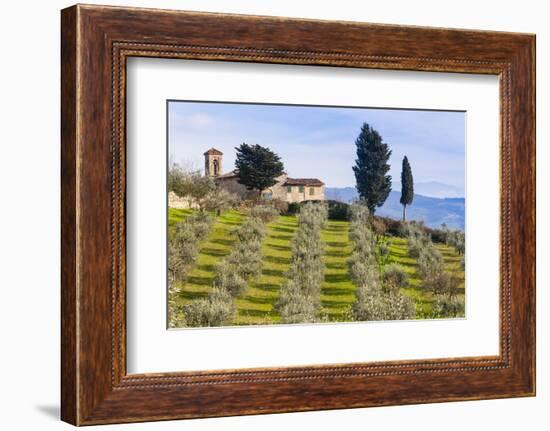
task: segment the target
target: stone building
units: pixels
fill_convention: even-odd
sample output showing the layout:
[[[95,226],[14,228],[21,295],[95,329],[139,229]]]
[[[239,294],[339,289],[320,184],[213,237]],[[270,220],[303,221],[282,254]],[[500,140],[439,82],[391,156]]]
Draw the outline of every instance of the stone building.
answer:
[[[215,148],[211,148],[204,153],[205,159],[205,175],[209,176],[216,177],[220,176],[222,171],[222,161],[223,153]]]
[[[316,178],[291,178],[285,172],[283,175],[279,176],[275,185],[263,191],[262,192],[262,197],[267,200],[276,199],[290,203],[312,200],[325,200],[324,183],[320,180]],[[222,165],[223,153],[213,147],[204,153],[205,159],[205,175],[213,177],[220,185],[229,191],[238,195],[244,198],[255,196],[256,192],[247,190],[245,186],[239,183],[237,173],[235,170],[222,175]]]

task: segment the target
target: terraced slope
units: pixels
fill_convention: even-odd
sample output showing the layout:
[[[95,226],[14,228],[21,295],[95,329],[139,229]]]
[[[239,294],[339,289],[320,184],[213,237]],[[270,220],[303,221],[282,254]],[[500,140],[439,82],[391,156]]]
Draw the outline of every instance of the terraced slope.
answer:
[[[247,290],[236,301],[238,313],[232,325],[276,324],[280,319],[275,307],[280,288],[285,279],[285,274],[290,264],[291,250],[291,242],[298,225],[296,216],[281,216],[270,224],[262,248],[264,259],[261,276],[251,282]],[[352,251],[352,245],[348,238],[349,223],[341,221],[329,221],[321,233],[325,246],[325,281],[322,286],[321,300],[324,314],[329,321],[347,321],[346,312],[355,299],[355,287],[349,278],[347,261]],[[211,288],[216,263],[229,254],[236,237],[231,233],[244,222],[245,216],[237,211],[230,211],[217,218],[208,237],[201,245],[196,267],[190,274],[188,282],[181,289],[180,301],[184,303],[207,295]],[[404,289],[404,293],[414,298],[418,306],[417,317],[422,318],[429,315],[433,301],[431,293],[424,291],[421,286],[421,281],[416,271],[416,261],[407,255],[407,239],[391,237],[391,242],[389,262],[394,262],[403,266],[410,276],[410,288]],[[447,270],[453,272],[462,282],[458,294],[464,294],[464,274],[460,265],[461,259],[452,248],[437,243],[436,247],[443,253]],[[193,211],[169,209],[168,224],[170,229],[176,223],[185,219]]]

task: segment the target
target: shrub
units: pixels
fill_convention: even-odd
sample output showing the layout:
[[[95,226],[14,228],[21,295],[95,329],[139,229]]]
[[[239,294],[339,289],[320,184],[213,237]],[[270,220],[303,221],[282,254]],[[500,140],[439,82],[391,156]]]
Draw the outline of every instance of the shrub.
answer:
[[[210,231],[211,225],[212,224],[210,220],[198,220],[194,222],[193,228],[197,241],[201,241],[205,239]]]
[[[448,229],[446,225],[442,225],[442,230],[444,233],[445,243],[455,248],[455,250],[459,255],[463,255],[465,251],[465,235],[463,231],[459,230],[452,230]]]
[[[194,264],[198,255],[199,249],[199,243],[208,235],[213,221],[211,217],[205,214],[198,214],[190,216],[185,220],[176,224],[174,231],[169,239],[168,248],[169,255],[168,258],[168,267],[169,279],[173,282],[181,282],[185,281],[188,271]]]
[[[236,297],[243,293],[247,286],[248,279],[261,273],[262,263],[261,243],[266,231],[265,226],[260,217],[254,216],[250,216],[246,221],[236,232],[237,240],[232,249],[230,254],[217,265],[215,271],[214,286],[223,289],[229,293],[232,297]]]
[[[450,293],[452,282],[451,277],[447,272],[441,271],[434,274],[430,277],[425,278],[423,284],[424,288],[428,289],[432,291],[436,294],[441,294]]]
[[[417,262],[419,275],[423,278],[429,277],[435,273],[443,271],[443,258],[441,254],[434,246],[430,244],[430,245],[423,247],[420,252]]]
[[[352,318],[356,321],[402,320],[415,318],[415,306],[413,301],[409,298],[401,294],[392,292],[388,293],[383,292],[381,288],[358,287],[357,294],[357,299],[352,306],[351,311]]]
[[[290,215],[298,214],[300,211],[300,204],[296,202],[291,202],[293,203],[289,203],[287,210],[287,214]]]
[[[261,242],[266,230],[262,219],[275,210],[266,206],[267,210],[261,209],[256,211],[254,216],[250,216],[246,221],[236,232],[237,240],[229,255],[216,266],[212,290],[209,296],[186,305],[183,309],[187,326],[222,326],[231,320],[237,311],[234,298],[243,293],[247,286],[247,281],[250,277],[260,274],[262,266]]]
[[[223,261],[217,265],[215,270],[214,287],[224,289],[233,297],[236,297],[242,293],[243,293],[247,286],[246,280],[242,277],[238,268],[225,261]]]
[[[379,267],[377,257],[387,256],[389,252],[389,246],[387,242],[382,242],[376,247],[375,233],[371,229],[372,224],[377,222],[377,229],[382,236],[387,224],[374,221],[365,207],[359,204],[353,204],[351,212],[352,223],[350,230],[350,238],[354,243],[354,250],[348,262],[351,279],[357,287],[356,292],[356,299],[350,310],[351,318],[358,321],[387,320],[397,320],[415,318],[415,303],[409,298],[399,293],[399,286],[405,283],[406,275],[402,269],[396,265],[391,265],[384,271],[386,288],[382,287]]]
[[[368,225],[362,225],[353,223],[350,229],[349,235],[349,239],[354,243],[355,249],[365,253],[374,253],[375,247],[375,238],[373,234]]]
[[[186,243],[185,238],[179,237],[179,241],[170,241],[168,247],[168,276],[171,284],[179,282],[185,282],[189,270],[191,266],[196,260],[198,253],[197,242],[190,240]]]
[[[184,306],[184,310],[187,326],[194,327],[203,327],[222,326],[232,319],[236,312],[236,307],[229,292],[223,289],[218,288],[214,288],[208,298],[198,300],[194,301],[189,304]]]
[[[239,242],[246,243],[252,241],[256,241],[260,240],[264,237],[266,229],[264,224],[260,218],[251,216],[246,221],[236,232],[237,237]]]
[[[259,240],[254,239],[247,242],[237,242],[234,246],[230,255],[225,258],[224,261],[231,266],[238,272],[240,276],[246,280],[253,276],[261,274],[262,264],[261,244]]]
[[[366,259],[359,254],[354,252],[348,261],[350,277],[355,285],[358,286],[379,287],[380,283],[380,277],[376,262],[373,258],[368,258]]]
[[[395,264],[391,264],[384,267],[382,277],[384,288],[389,291],[397,292],[400,288],[404,288],[408,286],[409,282],[409,277],[401,265]]]
[[[298,229],[292,243],[292,255],[290,267],[287,276],[287,280],[281,288],[280,295],[276,305],[283,323],[301,323],[318,321],[321,307],[320,299],[321,285],[324,279],[324,265],[322,260],[323,250],[323,244],[321,238],[321,230],[327,219],[328,213],[327,206],[321,203],[307,202],[301,207],[298,219],[299,223]]]
[[[328,219],[332,220],[345,221],[349,220],[350,214],[349,204],[332,200],[327,201],[328,207]]]
[[[453,297],[446,295],[438,295],[432,308],[432,312],[435,318],[448,318],[465,317],[465,303],[464,298]]]
[[[250,217],[260,219],[264,223],[268,223],[278,217],[280,213],[277,209],[272,206],[264,205],[255,205],[250,211]]]
[[[451,292],[451,276],[444,271],[444,262],[441,253],[430,243],[429,245],[423,248],[417,261],[419,274],[423,280],[423,287],[437,294]]]
[[[322,228],[326,222],[328,217],[328,206],[324,203],[317,203],[310,201],[302,205],[300,209],[299,218],[299,222],[317,228]]]
[[[393,236],[402,237],[406,237],[407,233],[405,227],[403,227],[407,224],[399,220],[384,217],[376,216],[379,218],[383,219],[386,225],[386,234]]]
[[[219,186],[209,192],[204,198],[202,204],[203,208],[207,211],[212,211],[219,215],[223,212],[227,211],[237,206],[240,201],[239,195],[234,194]]]
[[[175,296],[174,292],[169,292],[169,297],[168,301],[169,305],[168,310],[168,328],[178,328],[186,326],[186,321],[185,317],[184,308],[181,304],[177,304],[175,301]]]
[[[423,249],[431,245],[430,237],[426,234],[424,229],[422,225],[414,223],[406,223],[404,228],[406,235],[408,239],[408,255],[413,258],[419,258],[420,254],[421,254]]]
[[[408,240],[407,247],[407,252],[409,257],[415,258],[415,259],[419,257],[424,247],[424,243],[420,240],[416,238],[411,238]]]
[[[279,214],[284,214],[288,213],[289,203],[280,199],[273,199],[271,202],[273,207],[277,210]]]
[[[281,319],[284,323],[313,323],[319,321],[320,303],[320,298],[305,292],[302,285],[296,280],[289,279],[282,288],[278,301],[276,306],[279,312]]]
[[[386,239],[380,239],[379,242],[377,250],[378,250],[379,264],[381,265],[385,265],[390,261],[391,242]]]
[[[352,223],[358,224],[362,224],[364,225],[369,224],[370,220],[370,213],[367,207],[359,202],[354,202],[350,207],[351,219]]]
[[[387,227],[386,223],[383,218],[377,217],[373,217],[372,220],[372,229],[377,236],[381,236],[385,235],[387,231]]]
[[[446,243],[447,237],[447,233],[442,229],[430,229],[430,237],[433,242],[442,243]]]

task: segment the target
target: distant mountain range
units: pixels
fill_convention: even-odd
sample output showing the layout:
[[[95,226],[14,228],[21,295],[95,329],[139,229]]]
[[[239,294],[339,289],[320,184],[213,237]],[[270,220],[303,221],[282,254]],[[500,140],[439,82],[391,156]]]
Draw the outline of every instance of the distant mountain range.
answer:
[[[464,189],[463,187],[461,188],[451,185],[435,181],[428,181],[426,182],[419,182],[414,184],[414,192],[424,196],[440,198],[460,198],[465,196]]]
[[[423,221],[428,226],[434,228],[438,228],[444,223],[451,228],[464,230],[465,222],[465,199],[462,197],[448,197],[440,198],[415,194],[412,205],[407,207],[407,220],[414,220]],[[384,205],[376,210],[377,215],[385,216],[397,219],[402,219],[402,206],[399,201],[401,195],[400,191],[391,191]],[[326,199],[349,203],[358,198],[357,190],[353,187],[343,187],[339,188],[325,187],[325,197]],[[415,192],[417,189],[417,184],[415,184]]]

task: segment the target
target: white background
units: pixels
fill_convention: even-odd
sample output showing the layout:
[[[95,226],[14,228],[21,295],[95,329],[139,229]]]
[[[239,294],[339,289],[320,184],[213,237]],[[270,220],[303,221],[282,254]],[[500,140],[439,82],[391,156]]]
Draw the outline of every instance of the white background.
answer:
[[[0,232],[0,286],[3,292],[0,308],[2,335],[0,398],[1,405],[0,428],[11,430],[58,430],[71,428],[57,420],[59,405],[59,53],[59,9],[71,3],[63,1],[4,2],[0,19],[2,38],[2,64],[0,80],[1,125],[0,130],[0,180],[2,197]],[[545,430],[550,422],[549,319],[550,299],[544,288],[548,284],[550,273],[548,269],[550,230],[543,220],[550,220],[550,171],[541,169],[550,163],[550,151],[546,145],[550,128],[544,118],[550,118],[549,65],[550,40],[549,15],[542,1],[463,1],[450,3],[438,1],[405,1],[363,2],[343,0],[337,2],[204,0],[191,1],[141,0],[111,2],[105,0],[101,3],[126,5],[331,19],[339,19],[401,24],[532,32],[537,32],[538,200],[538,306],[538,397],[531,398],[289,414],[100,427],[95,429],[176,430],[252,430],[305,429],[330,430],[343,428],[358,429],[456,430],[477,429],[515,430],[520,429]]]
[[[128,96],[127,143],[128,195],[127,200],[128,372],[132,373],[339,363],[473,356],[498,355],[499,257],[499,230],[496,222],[499,217],[499,82],[496,76],[339,68],[195,61],[141,58],[128,62]],[[466,217],[466,319],[302,325],[273,325],[257,327],[185,329],[166,331],[166,145],[166,99],[235,101],[302,104],[327,104],[335,106],[368,106],[419,109],[449,109],[466,111],[466,183],[467,194]]]

